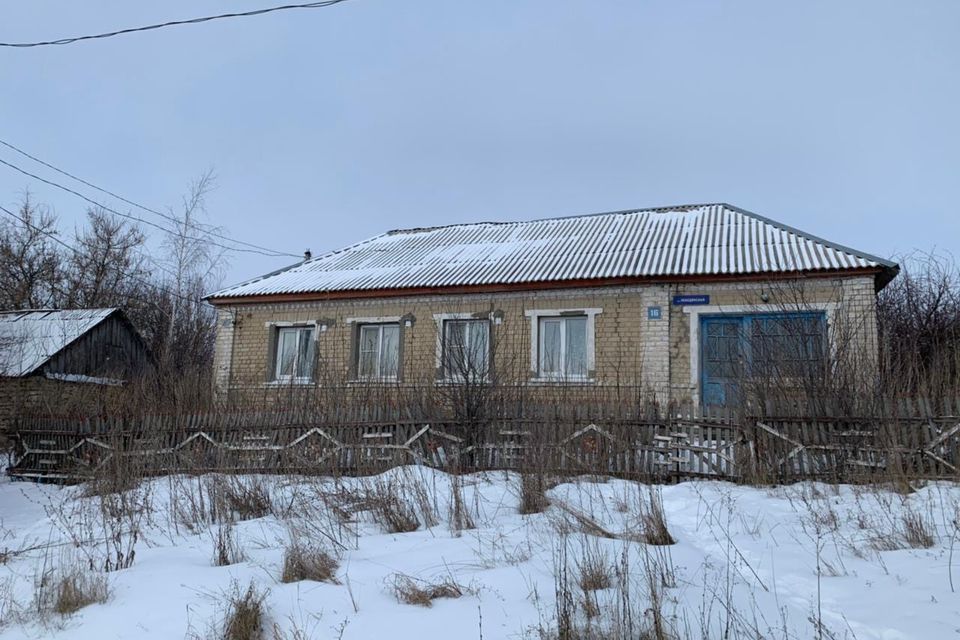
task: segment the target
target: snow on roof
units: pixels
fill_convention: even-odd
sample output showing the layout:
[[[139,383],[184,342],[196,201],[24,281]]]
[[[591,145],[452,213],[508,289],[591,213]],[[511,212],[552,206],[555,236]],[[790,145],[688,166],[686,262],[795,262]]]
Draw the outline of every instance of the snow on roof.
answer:
[[[64,348],[112,314],[116,308],[65,310],[34,310],[7,312],[0,312],[0,376],[17,377],[31,374]]]
[[[517,222],[459,224],[439,227],[393,231],[211,294],[210,299],[279,294],[375,290],[584,280],[600,278],[746,274],[874,268],[895,269],[894,263],[828,241],[733,206],[723,203],[679,206]]]

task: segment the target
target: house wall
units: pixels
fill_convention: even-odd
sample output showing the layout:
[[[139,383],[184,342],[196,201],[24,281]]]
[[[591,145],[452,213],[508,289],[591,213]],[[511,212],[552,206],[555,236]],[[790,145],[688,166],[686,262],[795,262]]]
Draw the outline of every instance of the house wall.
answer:
[[[62,416],[99,414],[110,400],[122,392],[122,388],[85,383],[66,382],[35,375],[21,378],[0,378],[0,449],[6,446],[6,436],[11,432],[17,418],[44,415],[57,415]]]
[[[327,331],[317,332],[318,382],[338,384],[348,380],[354,357],[349,318],[406,317],[413,325],[402,329],[402,382],[433,382],[436,373],[438,328],[433,314],[490,313],[503,319],[492,326],[494,365],[502,382],[528,382],[531,377],[531,323],[526,311],[556,309],[600,309],[595,318],[595,386],[638,386],[658,401],[697,401],[696,354],[691,352],[691,335],[696,333],[698,308],[671,305],[673,296],[681,294],[710,295],[710,305],[722,312],[726,309],[828,309],[830,338],[843,336],[844,352],[854,353],[869,366],[876,358],[876,312],[873,276],[839,278],[809,278],[794,280],[641,285],[481,294],[439,295],[239,305],[219,308],[215,363],[215,385],[225,397],[251,397],[270,389],[272,322],[314,322],[327,324]],[[662,319],[649,319],[647,309],[660,306]]]

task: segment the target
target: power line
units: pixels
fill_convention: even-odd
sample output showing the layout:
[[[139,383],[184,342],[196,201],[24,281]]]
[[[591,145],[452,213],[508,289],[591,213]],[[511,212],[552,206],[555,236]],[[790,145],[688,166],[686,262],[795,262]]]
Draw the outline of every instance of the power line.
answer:
[[[62,240],[54,234],[32,224],[26,219],[19,215],[0,205],[0,211],[15,219],[36,232],[46,236],[55,242],[78,256],[83,257],[82,252],[66,242]],[[135,282],[168,294],[188,302],[203,303],[202,299],[184,296],[170,289],[144,279],[122,273],[118,270],[116,271],[122,275],[129,278]],[[131,293],[126,293],[127,297],[144,301],[151,301],[150,299],[144,298]],[[68,295],[62,289],[58,292],[62,295]],[[51,285],[51,289],[57,287],[57,285]]]
[[[0,144],[34,161],[65,176],[132,206],[161,217],[175,223],[180,223],[180,220],[172,216],[123,197],[106,189],[100,187],[53,165],[25,151],[10,143],[0,139]],[[297,255],[242,241],[226,236],[212,230],[204,229],[204,233],[226,241],[272,253],[277,256],[298,257]]]
[[[169,27],[196,24],[224,19],[257,16],[280,11],[299,9],[310,9],[323,8],[344,2],[347,0],[326,0],[324,1],[281,5],[243,12],[226,13],[189,19],[171,21],[143,26],[121,29],[113,31],[91,35],[85,35],[46,41],[13,43],[0,42],[0,47],[19,48],[65,45],[83,41],[102,39],[139,32],[155,30]]]
[[[232,247],[215,242],[206,238],[200,238],[167,228],[151,221],[129,214],[123,213],[94,200],[79,192],[61,184],[47,179],[30,172],[1,158],[0,163],[22,174],[76,196],[93,205],[115,215],[142,223],[179,238],[205,242],[211,245],[230,251],[253,253],[273,257],[278,257],[276,253],[270,253],[254,249],[247,249]]]

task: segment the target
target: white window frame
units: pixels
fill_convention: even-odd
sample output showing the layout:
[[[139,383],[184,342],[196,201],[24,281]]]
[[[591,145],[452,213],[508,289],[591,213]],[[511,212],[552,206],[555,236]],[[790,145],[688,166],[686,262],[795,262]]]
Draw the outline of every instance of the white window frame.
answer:
[[[446,334],[446,322],[459,320],[487,322],[487,330],[488,348],[491,343],[494,320],[492,313],[485,314],[461,313],[441,313],[432,315],[437,327],[436,354],[436,361],[435,370],[441,372],[441,376],[436,381],[440,383],[458,383],[463,381],[462,376],[450,376],[445,366],[444,357]],[[489,351],[487,357],[487,374],[483,381],[489,382],[489,375],[492,365]]]
[[[316,345],[319,332],[316,322],[273,322],[266,325],[272,329],[272,339],[275,352],[273,364],[274,372],[272,383],[277,384],[312,384],[315,379],[315,370],[311,376],[280,375],[282,352],[281,348],[282,332],[287,331],[297,331],[297,337],[296,358],[293,365],[294,372],[298,369],[301,342],[304,329],[311,329],[311,339],[314,343],[314,356],[316,356]]]
[[[347,324],[357,324],[357,335],[356,352],[351,357],[355,358],[356,374],[356,381],[369,382],[393,382],[399,380],[400,372],[402,365],[401,359],[402,347],[401,342],[403,338],[402,321],[402,316],[381,316],[377,317],[359,317],[346,319]],[[397,374],[389,376],[376,375],[367,377],[361,374],[362,333],[365,326],[382,326],[398,326],[397,365]],[[382,367],[382,350],[383,332],[381,328],[378,340],[377,365],[378,372]]]
[[[591,382],[595,380],[596,361],[595,352],[595,332],[596,316],[603,312],[602,308],[572,308],[568,309],[546,309],[528,310],[523,313],[530,319],[530,369],[532,382],[546,382],[557,383],[570,382],[574,383]],[[566,374],[543,376],[540,372],[540,354],[542,347],[539,327],[541,318],[564,317],[570,316],[586,316],[586,366],[587,372],[584,376],[564,375]],[[562,336],[566,333],[564,329]]]

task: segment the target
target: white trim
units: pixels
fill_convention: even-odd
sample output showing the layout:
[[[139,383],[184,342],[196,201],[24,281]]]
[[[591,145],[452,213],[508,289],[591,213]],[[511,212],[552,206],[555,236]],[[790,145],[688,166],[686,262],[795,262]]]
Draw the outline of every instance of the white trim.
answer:
[[[278,328],[311,327],[316,327],[319,323],[315,320],[305,320],[303,321],[267,321],[264,323],[265,327],[269,328],[273,327]]]
[[[65,382],[76,383],[83,383],[110,386],[121,386],[125,384],[125,380],[103,377],[98,377],[79,374],[61,373],[55,373],[47,372],[43,375],[48,379]]]
[[[835,324],[840,306],[839,302],[825,302],[821,303],[811,303],[795,309],[787,308],[783,305],[760,304],[748,305],[691,305],[681,307],[682,313],[689,315],[690,357],[690,371],[693,402],[695,406],[699,406],[701,393],[700,384],[701,377],[699,356],[700,352],[700,344],[699,333],[701,315],[741,315],[773,313],[785,313],[824,312],[826,316],[828,341],[831,346],[831,353],[835,348],[833,341],[832,328]]]
[[[316,379],[312,376],[309,377],[292,375],[288,376],[282,376],[278,373],[279,369],[281,353],[281,347],[280,338],[282,329],[312,329],[312,341],[317,343],[319,333],[316,321],[294,322],[285,322],[268,322],[267,326],[277,329],[275,336],[276,340],[274,359],[274,379],[268,382],[268,384],[282,385],[313,385]],[[299,349],[300,339],[298,336],[297,343],[297,353],[299,358]],[[296,360],[293,365],[296,369]],[[316,350],[313,357],[316,358]]]
[[[530,335],[530,381],[538,383],[562,383],[566,381],[573,383],[591,383],[595,378],[588,376],[591,371],[595,372],[596,367],[595,358],[595,316],[603,312],[603,308],[569,308],[567,309],[543,309],[525,310],[524,315],[530,319],[531,326]],[[581,377],[539,377],[539,319],[543,317],[559,317],[568,315],[581,315],[586,316],[586,363],[588,375]]]
[[[458,312],[456,313],[436,313],[432,315],[434,321],[436,325],[436,342],[435,365],[435,371],[441,371],[443,364],[443,325],[446,320],[486,320],[492,323],[493,317],[492,312],[488,313],[480,312],[480,315],[468,312]],[[444,371],[444,378],[435,380],[438,383],[456,383],[457,379],[447,379]],[[493,338],[488,335],[488,340]]]
[[[403,316],[377,316],[375,317],[358,317],[346,318],[345,321],[348,324],[358,323],[359,324],[387,324],[400,323]]]
[[[299,378],[294,378],[276,379],[263,383],[263,387],[300,387],[313,386],[318,384],[316,380],[309,378],[297,377]]]
[[[402,333],[399,316],[396,321],[368,322],[362,323],[359,329],[356,358],[357,358],[357,373],[356,380],[363,382],[375,381],[380,382],[395,382],[399,379],[401,364],[400,360]],[[363,330],[368,327],[377,327],[377,335],[376,367],[378,371],[378,375],[366,376],[361,375]],[[384,328],[397,326],[397,373],[393,375],[379,375],[379,372],[383,367],[383,350]]]

